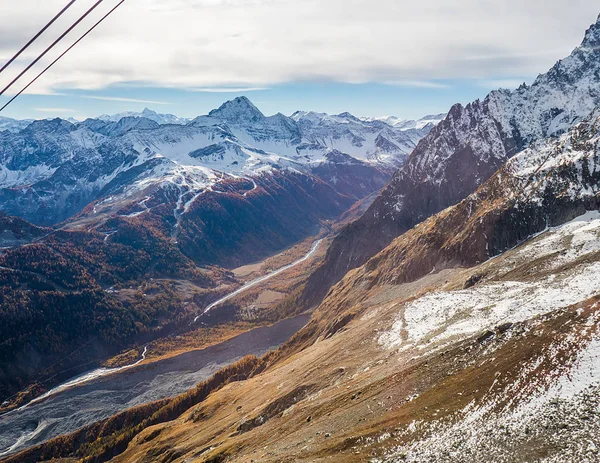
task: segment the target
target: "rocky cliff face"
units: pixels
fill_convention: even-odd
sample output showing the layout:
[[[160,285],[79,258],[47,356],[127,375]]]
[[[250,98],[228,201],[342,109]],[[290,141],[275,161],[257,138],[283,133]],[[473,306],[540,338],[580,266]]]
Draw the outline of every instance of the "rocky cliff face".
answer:
[[[494,173],[507,160],[536,140],[560,135],[587,116],[600,102],[600,20],[586,32],[583,43],[568,57],[560,61],[547,73],[539,76],[531,86],[524,85],[514,91],[500,90],[492,92],[482,101],[478,100],[464,107],[459,104],[453,107],[446,118],[420,142],[405,164],[394,176],[388,186],[361,219],[345,228],[332,245],[322,269],[315,274],[308,286],[306,296],[308,304],[318,302],[332,285],[348,271],[361,265],[386,246],[395,238],[433,214],[465,198]]]
[[[587,212],[600,210],[600,118],[597,111],[559,138],[538,142],[511,159],[475,192],[459,203],[428,219],[397,239],[363,267],[368,285],[398,284],[419,278],[431,272],[456,267],[471,267],[503,253],[536,234],[562,224]]]

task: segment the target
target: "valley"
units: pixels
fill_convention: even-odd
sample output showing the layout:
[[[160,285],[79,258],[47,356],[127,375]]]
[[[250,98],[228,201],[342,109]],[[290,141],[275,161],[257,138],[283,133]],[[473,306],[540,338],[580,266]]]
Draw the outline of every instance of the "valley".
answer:
[[[141,364],[100,376],[62,388],[25,406],[0,416],[0,455],[4,456],[64,434],[70,433],[100,420],[105,419],[126,409],[174,396],[190,389],[198,383],[209,378],[218,370],[248,355],[260,356],[282,344],[307,322],[309,316],[300,316],[277,323],[273,326],[254,329],[226,341],[201,350],[195,350],[165,359]]]
[[[288,296],[301,284],[323,255],[324,242],[329,240],[325,227],[318,237],[310,237],[305,241],[261,262],[246,266],[247,270],[230,279],[220,291],[230,291],[227,295],[205,307],[189,322],[189,327],[182,326],[176,333],[153,340],[142,348],[133,350],[106,361],[107,366],[73,378],[24,404],[14,403],[18,408],[7,411],[0,416],[0,431],[3,457],[57,436],[69,433],[137,405],[167,398],[184,392],[200,382],[209,378],[215,371],[248,355],[260,356],[277,347],[298,331],[309,319],[309,315],[299,315],[288,318],[284,315],[265,316],[260,313],[271,309]],[[193,304],[194,297],[200,289],[190,281],[180,280],[158,281],[175,286],[183,304]],[[136,293],[130,289],[110,289],[111,293],[118,298],[130,297],[123,294]],[[265,298],[257,309],[254,305],[248,307],[244,301]],[[226,314],[217,313],[216,320],[208,314],[211,310],[218,312],[227,302]],[[93,397],[92,409],[83,406]],[[185,287],[191,288],[186,296],[182,293]],[[34,430],[29,429],[33,422],[37,423]],[[275,285],[271,281],[274,277],[279,277]],[[20,400],[27,400],[30,396],[23,396]],[[278,296],[271,301],[272,293]]]
[[[222,283],[210,290],[199,280],[175,278],[152,278],[139,284],[124,286],[114,285],[105,289],[106,295],[124,303],[138,303],[144,300],[155,301],[173,296],[173,303],[177,303],[180,314],[185,314],[177,323],[150,337],[146,336],[141,338],[142,345],[113,358],[103,359],[103,364],[114,369],[130,364],[142,354],[143,346],[147,352],[147,361],[153,361],[223,341],[257,326],[267,325],[294,314],[279,308],[280,304],[293,295],[322,256],[324,246],[319,246],[324,238],[309,237],[305,241],[253,266],[256,270],[240,278],[221,270]],[[11,408],[22,404],[43,393],[44,389],[36,387],[30,392],[13,397],[14,401],[3,404]],[[263,293],[268,294],[274,290],[280,296],[275,300],[255,308],[251,301],[260,298]],[[69,379],[78,369],[69,368],[46,383],[45,388],[51,388],[56,381]],[[206,309],[216,306],[204,301],[210,298],[219,299],[216,303],[223,306],[213,314],[205,313]],[[86,363],[77,368],[90,369]],[[326,237],[328,232],[324,229],[320,236]],[[274,276],[279,276],[276,282],[270,281]],[[14,272],[13,267],[5,270]]]
[[[132,150],[142,153],[139,161],[119,166],[115,175],[127,182],[101,191],[98,200],[88,196],[89,205],[59,224],[49,217],[44,226],[30,224],[22,218],[31,218],[19,202],[20,218],[2,215],[2,240],[3,304],[3,311],[24,311],[37,318],[7,329],[7,341],[13,346],[3,364],[3,411],[17,414],[56,396],[115,375],[129,375],[134,367],[169,361],[190,352],[229,342],[242,334],[305,313],[294,302],[309,274],[318,266],[335,231],[357,216],[373,199],[390,174],[389,164],[360,160],[326,147],[340,136],[312,149],[324,153],[323,160],[308,168],[288,159],[280,166],[281,156],[247,147],[251,143],[266,147],[264,138],[245,125],[248,112],[256,127],[271,124],[246,98],[240,98],[226,104],[205,118],[163,126],[142,116],[124,116],[113,121],[100,119],[75,125],[65,121],[38,121],[3,136],[20,139],[17,143],[34,143],[32,150],[53,151],[59,157],[40,166],[18,167],[20,173],[10,173],[12,162],[3,163],[5,192],[35,191],[35,177],[44,182],[71,169],[65,165],[55,172],[47,163],[60,161],[62,146],[68,146],[67,162],[97,163],[98,157],[89,157],[90,143],[113,143],[116,137],[128,137],[123,160],[132,161]],[[336,133],[338,123],[351,121],[357,130],[394,132],[414,140],[431,128],[431,121],[414,128],[396,130],[381,122],[362,122],[350,115],[335,117],[311,114],[288,120],[309,130],[318,121],[328,121],[322,131]],[[226,160],[220,150],[216,158],[184,154],[212,142],[216,132],[223,136],[224,121],[236,128],[241,145],[234,149],[248,164],[238,167],[238,160]],[[36,426],[31,439],[25,431],[10,446],[11,433],[4,451],[11,453],[81,427],[81,419],[79,427],[54,433]],[[107,324],[103,331],[90,325],[85,317]],[[58,321],[52,311],[61,310],[60,322],[42,322],[39,316]],[[85,197],[89,192],[80,178],[75,186]],[[41,204],[34,195],[24,200],[37,208]],[[101,416],[105,418],[123,409],[107,408]],[[106,314],[84,312],[86,304]],[[8,430],[14,422],[0,418]],[[100,169],[105,169],[108,158],[101,159]],[[20,345],[11,339],[17,333]],[[4,154],[11,144],[3,143]],[[328,176],[337,179],[330,186]],[[27,429],[27,420],[18,428]],[[11,211],[7,201],[2,208]]]
[[[249,282],[245,284],[240,288],[233,292],[210,304],[202,313],[193,320],[195,324],[201,317],[220,305],[257,286],[273,278],[282,273],[295,267],[312,258],[318,250],[323,240],[317,240],[312,246],[309,252],[302,258],[276,270],[263,276]]]
[[[145,110],[84,119],[20,120],[0,117],[0,397],[0,460],[4,463],[336,463],[596,463],[600,456],[600,15],[571,52],[528,83],[486,91],[487,96],[415,120],[303,111],[265,115],[247,96],[237,96],[194,118]],[[504,69],[515,56],[472,43],[479,30],[471,30],[457,66],[465,74],[471,64],[497,60]],[[433,78],[375,85],[370,97],[398,85],[412,92],[450,92],[458,82]],[[498,80],[474,80],[468,85],[495,89]],[[363,78],[341,67],[348,82]],[[466,86],[457,88],[455,102],[466,96]],[[326,60],[343,63],[341,55],[329,53]],[[263,96],[276,89],[251,88]],[[522,53],[518,59],[534,61],[533,54]],[[480,29],[495,27],[495,18]]]

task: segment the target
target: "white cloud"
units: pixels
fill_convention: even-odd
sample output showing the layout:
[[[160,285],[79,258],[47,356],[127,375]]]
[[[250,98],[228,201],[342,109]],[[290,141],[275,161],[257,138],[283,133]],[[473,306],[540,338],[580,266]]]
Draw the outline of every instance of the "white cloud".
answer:
[[[64,108],[33,108],[34,110],[39,112],[56,113],[72,113],[76,111],[74,109]]]
[[[404,87],[426,88],[433,89],[445,89],[451,87],[447,84],[423,80],[419,81],[420,80],[401,80],[399,81],[387,81],[382,83],[389,85]]]
[[[596,3],[588,0],[510,0],[495,2],[477,0],[412,2],[393,0],[176,0],[128,0],[119,10],[80,44],[32,88],[32,92],[41,93],[64,89],[97,89],[123,82],[190,89],[261,88],[290,81],[399,82],[408,85],[434,85],[439,80],[469,78],[481,80],[504,79],[514,76],[530,76],[546,69],[580,42],[586,27],[594,21],[600,9]],[[0,39],[0,58],[7,58],[64,5],[62,0],[21,0],[17,2],[0,2],[3,29]],[[62,19],[29,54],[38,51],[66,27]],[[79,1],[68,13],[71,20],[89,6]],[[70,43],[93,22],[90,18],[71,38]],[[109,0],[100,8],[104,12],[116,4],[118,0]],[[0,77],[0,83],[9,80],[9,71]]]
[[[80,95],[71,95],[71,94],[67,96],[82,98],[88,99],[104,101],[127,102],[132,103],[151,104],[160,105],[168,105],[168,102],[149,100],[120,97],[104,96]]]
[[[196,92],[213,93],[240,93],[260,91],[268,90],[268,87],[241,87],[235,88],[231,87],[209,87],[205,88],[193,88],[189,90]]]

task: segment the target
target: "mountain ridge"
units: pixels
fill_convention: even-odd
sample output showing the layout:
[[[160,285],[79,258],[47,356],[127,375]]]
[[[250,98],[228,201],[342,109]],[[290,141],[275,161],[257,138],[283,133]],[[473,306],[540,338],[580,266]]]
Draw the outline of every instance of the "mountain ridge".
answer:
[[[306,304],[310,306],[318,303],[332,286],[349,270],[359,267],[384,248],[395,238],[432,215],[464,199],[501,167],[503,163],[537,139],[560,135],[574,124],[586,117],[600,102],[600,48],[588,47],[596,42],[600,29],[600,20],[589,28],[582,43],[566,58],[557,62],[548,73],[540,75],[531,86],[524,85],[515,90],[494,90],[483,100],[477,100],[465,106],[457,104],[452,107],[446,118],[421,140],[404,165],[395,173],[387,187],[360,219],[344,228],[332,244],[322,268],[315,273],[307,285]]]
[[[306,326],[279,350],[260,359],[248,358],[214,376],[210,381],[173,400],[141,407],[18,455],[8,461],[47,459],[76,455],[118,462],[143,462],[157,454],[173,456],[180,462],[192,457],[204,462],[232,460],[269,462],[329,460],[356,463],[370,459],[384,463],[441,461],[436,456],[454,455],[457,462],[475,455],[485,461],[502,462],[507,454],[523,462],[543,455],[556,461],[574,461],[599,455],[595,447],[577,445],[597,439],[596,405],[600,399],[598,360],[600,299],[597,277],[600,266],[600,108],[558,138],[542,139],[512,158],[465,200],[438,213],[401,236],[360,268],[350,272],[333,288]]]
[[[43,225],[51,225],[62,222],[85,209],[88,204],[110,198],[113,203],[127,201],[149,186],[173,188],[172,183],[183,176],[190,199],[212,185],[219,176],[259,176],[271,171],[300,171],[309,176],[320,167],[332,150],[342,152],[364,162],[361,168],[363,177],[370,170],[368,188],[344,166],[344,193],[355,199],[360,199],[383,187],[397,164],[401,163],[415,144],[430,128],[407,131],[396,131],[384,123],[366,123],[348,115],[336,120],[327,116],[315,121],[302,120],[296,121],[281,114],[265,117],[246,97],[240,97],[186,124],[162,124],[149,118],[128,114],[109,120],[91,119],[75,124],[58,118],[33,122],[19,132],[0,132],[0,194],[3,211]],[[336,173],[332,171],[334,162],[328,170],[326,181],[336,189]]]
[[[382,463],[445,461],[596,461],[600,456],[598,408],[600,391],[600,50],[594,47],[600,35],[600,16],[579,47],[529,86],[491,92],[485,99],[453,106],[444,119],[422,139],[365,214],[336,237],[322,265],[302,292],[284,303],[294,314],[315,307],[310,320],[287,344],[259,359],[250,357],[222,370],[187,393],[130,410],[9,458],[13,462],[76,458],[91,462],[199,461],[213,463],[232,461]],[[106,184],[103,194],[46,242],[6,250],[0,257],[0,276],[20,278],[3,288],[16,302],[73,290],[118,304],[97,282],[126,282],[121,259],[133,266],[140,279],[191,272],[200,259],[252,254],[293,232],[302,234],[309,213],[316,223],[351,204],[360,193],[352,180],[386,175],[377,156],[352,157],[351,148],[374,146],[387,151],[397,133],[382,121],[364,122],[349,114],[294,113],[294,119],[281,115],[266,117],[242,98],[177,130],[181,140],[174,144],[172,126],[145,128],[146,121],[122,119],[125,132],[111,137],[108,123],[89,122],[86,130],[56,120],[33,126],[29,132],[36,136],[32,159],[10,158],[17,165],[39,166],[53,157],[52,144],[77,137],[81,146],[93,147],[95,140],[127,141],[129,170],[117,162],[118,174]],[[155,303],[144,304],[145,289],[139,305],[124,313],[117,306],[94,305],[108,314],[108,342],[125,333],[110,329],[121,321],[154,320]],[[46,231],[0,215],[0,228],[9,240],[34,240]],[[102,266],[90,266],[89,252],[81,252],[81,246],[103,253]],[[58,172],[74,154],[65,148],[56,164]],[[109,143],[102,151],[89,150],[108,162],[113,151]],[[138,168],[143,172],[135,181],[119,178]],[[199,271],[215,289],[229,274],[213,279]],[[156,326],[131,323],[127,329],[161,329]],[[20,331],[7,327],[3,338],[18,337]],[[30,145],[14,136],[15,149]],[[40,267],[54,271],[41,280]],[[49,317],[53,329],[62,317]],[[27,306],[16,313],[35,314]],[[25,330],[38,327],[24,320]]]

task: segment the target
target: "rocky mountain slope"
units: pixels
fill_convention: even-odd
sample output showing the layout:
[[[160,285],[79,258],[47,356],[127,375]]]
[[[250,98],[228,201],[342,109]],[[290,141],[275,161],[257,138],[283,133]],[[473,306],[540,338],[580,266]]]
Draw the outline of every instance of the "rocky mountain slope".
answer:
[[[0,131],[18,132],[18,131],[22,130],[34,121],[32,120],[18,120],[10,118],[4,117],[0,117]]]
[[[246,359],[190,392],[169,402],[149,405],[19,455],[10,461],[42,461],[57,457],[76,457],[91,461],[291,462],[296,461],[391,462],[534,461],[596,461],[599,447],[597,405],[600,398],[599,340],[600,336],[600,115],[596,110],[562,136],[539,141],[512,158],[467,198],[414,227],[357,270],[347,273],[317,309],[310,323],[279,351],[260,360]]]
[[[514,91],[504,90],[493,91],[482,101],[478,100],[464,107],[458,103],[451,109],[446,118],[423,139],[380,196],[362,218],[342,231],[331,247],[322,270],[314,275],[306,293],[307,304],[314,304],[349,270],[358,267],[389,244],[392,240],[433,214],[465,198],[487,179],[510,158],[536,140],[560,135],[591,112],[600,102],[600,19],[587,30],[581,45],[568,57],[556,63],[548,73],[540,75],[531,86],[523,85]]]
[[[598,214],[591,214],[524,245],[483,266],[464,271],[447,270],[406,285],[372,288],[368,298],[347,308],[336,325],[323,319],[308,347],[247,382],[230,385],[187,410],[178,419],[146,429],[115,461],[143,461],[151,455],[182,461],[192,456],[198,461],[307,461],[380,462],[483,461],[594,461],[598,442],[596,404],[599,397],[600,372],[598,368],[599,315],[597,269]],[[475,280],[483,272],[486,280],[464,290],[464,283]],[[568,257],[558,266],[552,252],[564,252]],[[533,263],[530,255],[541,248],[549,250]],[[341,302],[334,295],[325,304]]]
[[[431,217],[396,239],[385,249],[368,261],[364,266],[348,275],[336,288],[345,287],[347,280],[362,288],[401,284],[447,268],[472,267],[504,253],[529,237],[536,235],[591,211],[600,210],[600,115],[597,110],[561,137],[538,142],[511,159],[475,192],[459,203]],[[559,263],[563,258],[548,247],[548,255]],[[544,257],[540,249],[539,255],[532,254],[533,258]]]

